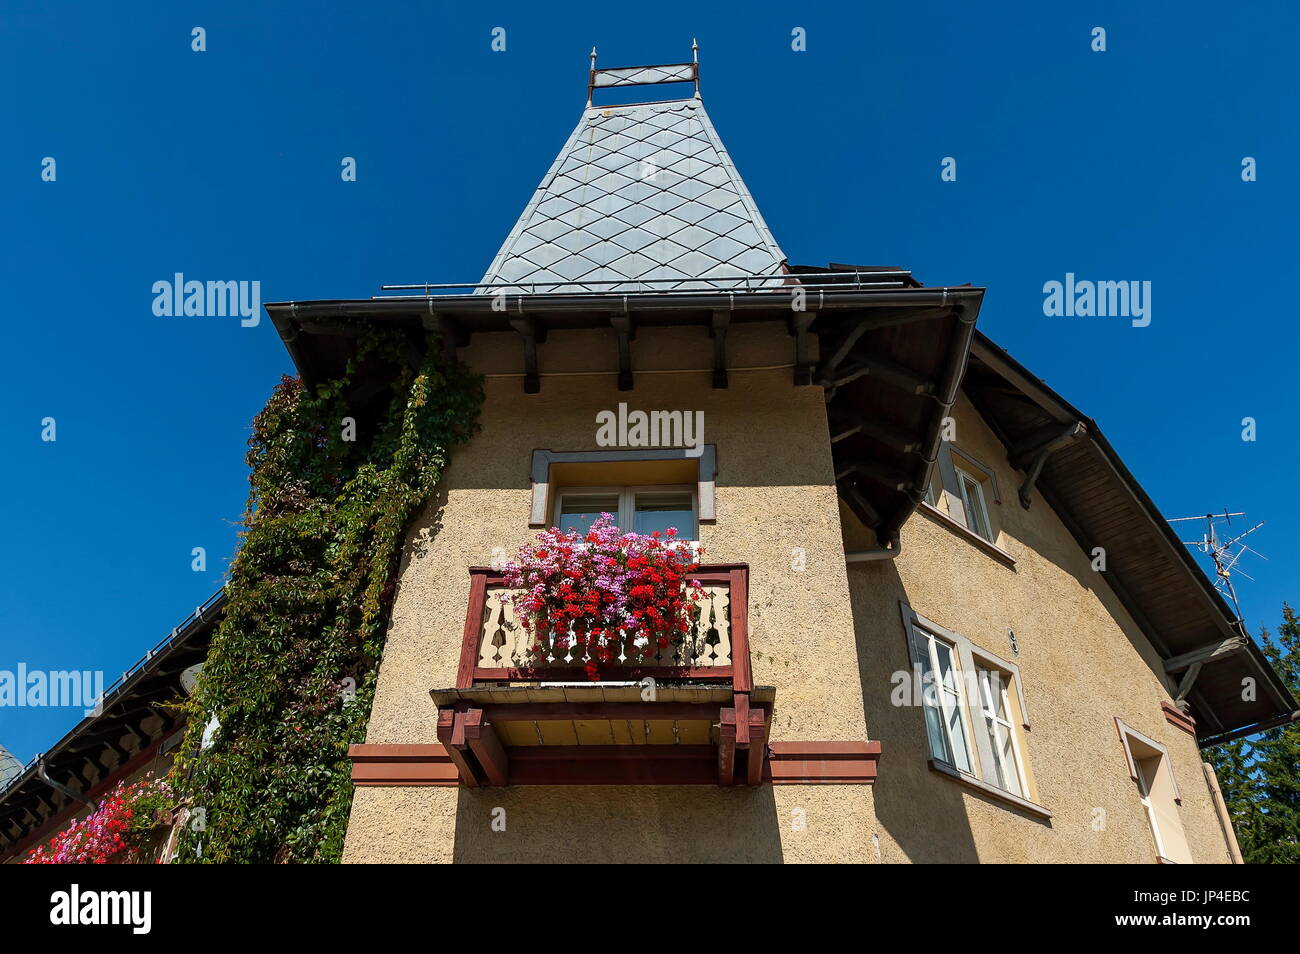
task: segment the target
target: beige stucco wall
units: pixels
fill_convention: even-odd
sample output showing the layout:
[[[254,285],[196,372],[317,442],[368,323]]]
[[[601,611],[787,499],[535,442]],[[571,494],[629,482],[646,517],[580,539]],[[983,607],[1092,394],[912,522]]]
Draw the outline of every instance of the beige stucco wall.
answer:
[[[702,329],[640,329],[634,347],[635,391],[618,392],[613,374],[544,378],[540,395],[523,395],[520,377],[488,377],[481,434],[455,454],[440,495],[421,514],[401,581],[367,738],[370,743],[433,743],[436,713],[427,690],[454,685],[469,585],[468,566],[490,564],[495,547],[508,552],[529,539],[531,450],[595,450],[596,412],[618,408],[703,410],[704,440],[718,449],[717,522],[699,530],[707,563],[746,562],[750,567],[750,632],[755,683],[778,687],[773,740],[867,738],[822,391],[792,385],[793,338],[776,325],[733,327],[728,340],[729,361],[733,369],[727,390],[711,388],[711,342]],[[415,861],[574,857],[674,860],[685,850],[701,859],[833,858],[859,861],[870,848],[870,791],[866,786],[735,793],[696,786],[630,789],[557,787],[474,793],[445,789],[368,788],[357,790],[345,859]],[[553,332],[541,351],[542,372],[615,370],[614,339],[606,332]],[[480,335],[461,357],[488,374],[519,369],[519,341],[515,335]],[[482,809],[500,805],[508,809],[508,837],[487,829]],[[806,552],[806,570],[794,570],[794,548]],[[641,373],[656,368],[696,369],[684,374]],[[802,829],[795,831],[793,811],[803,807]],[[609,819],[594,831],[586,814]]]
[[[1182,798],[1180,816],[1196,862],[1227,862],[1227,849],[1201,769],[1202,760],[1192,736],[1166,722],[1159,704],[1172,698],[1158,673],[1158,657],[1074,539],[1037,493],[1028,512],[1020,506],[1016,492],[1023,477],[1007,465],[1006,451],[963,397],[954,411],[957,445],[994,472],[1002,503],[988,502],[1000,546],[1016,559],[1014,570],[924,512],[914,515],[903,528],[904,552],[893,562],[853,564],[849,570],[868,724],[884,751],[874,800],[886,861],[1077,862],[1151,863],[1156,851],[1115,727],[1115,717],[1168,748]],[[1041,803],[1054,813],[1047,823],[965,788],[928,768],[928,750],[920,711],[890,705],[890,674],[909,665],[898,605],[902,599],[921,615],[1019,666],[1031,724],[1024,741]],[[846,516],[850,545],[867,546],[866,532]],[[1015,632],[1020,655],[1012,655],[1008,629]]]
[[[702,329],[641,329],[633,345],[636,390],[620,393],[611,374],[544,377],[540,395],[523,395],[518,371],[520,344],[515,335],[478,335],[461,356],[488,376],[481,434],[456,453],[438,495],[415,521],[366,741],[370,743],[434,743],[436,712],[427,690],[454,684],[468,592],[468,569],[529,539],[529,466],[532,449],[595,450],[595,414],[613,408],[704,410],[706,442],[718,445],[717,522],[700,528],[707,561],[750,564],[750,623],[755,682],[777,687],[773,740],[883,740],[877,786],[655,787],[523,787],[477,791],[427,787],[358,788],[344,852],[348,862],[637,861],[1151,861],[1155,853],[1114,730],[1113,717],[1168,745],[1176,763],[1189,842],[1198,861],[1226,855],[1191,738],[1164,722],[1158,706],[1163,690],[1149,668],[1156,659],[1066,532],[1040,501],[1027,513],[1016,504],[1004,452],[966,407],[959,412],[962,445],[999,471],[1005,503],[993,507],[1007,549],[1020,560],[1014,572],[921,515],[904,527],[905,551],[896,562],[847,565],[821,390],[791,385],[791,340],[781,325],[732,327],[728,357],[733,369],[728,390],[710,388],[710,342]],[[1049,826],[973,794],[927,769],[921,713],[890,706],[890,673],[908,666],[897,601],[904,598],[920,613],[1007,657],[1006,628],[1016,629],[1033,728],[1027,747],[1043,802],[1057,814]],[[612,371],[616,366],[613,339],[607,332],[552,332],[540,355],[542,373]],[[1091,831],[1093,806],[1107,810],[1106,831]],[[505,831],[493,830],[494,809],[504,809]],[[805,552],[806,569],[794,569],[795,548]],[[696,370],[681,374],[641,373],[671,368]]]

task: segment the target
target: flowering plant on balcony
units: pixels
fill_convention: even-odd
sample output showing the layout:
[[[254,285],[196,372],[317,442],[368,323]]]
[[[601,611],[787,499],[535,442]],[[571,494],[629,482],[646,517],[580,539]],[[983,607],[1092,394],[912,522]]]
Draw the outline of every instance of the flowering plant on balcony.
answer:
[[[131,784],[120,783],[102,800],[91,814],[80,820],[75,820],[47,843],[30,850],[24,864],[100,864],[137,860],[157,824],[158,812],[168,810],[175,799],[167,780],[153,778],[151,774]]]
[[[608,513],[600,515],[587,532],[552,529],[539,533],[534,543],[524,545],[503,569],[506,584],[519,592],[511,598],[522,625],[532,641],[531,650],[535,663],[550,654],[581,660],[589,679],[599,679],[600,668],[624,658],[629,664],[681,646],[699,616],[700,584],[690,576],[699,569],[695,551],[676,542],[676,529],[646,535],[622,532]]]

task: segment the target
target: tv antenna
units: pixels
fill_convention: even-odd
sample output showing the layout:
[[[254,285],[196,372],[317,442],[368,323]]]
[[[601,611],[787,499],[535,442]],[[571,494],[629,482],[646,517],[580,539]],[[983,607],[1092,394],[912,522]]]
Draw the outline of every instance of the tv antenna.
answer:
[[[1200,541],[1182,540],[1185,545],[1193,547],[1209,557],[1214,564],[1215,574],[1212,580],[1215,589],[1231,602],[1238,621],[1242,622],[1242,614],[1232,578],[1234,572],[1250,580],[1254,579],[1238,568],[1238,563],[1247,551],[1267,561],[1265,556],[1241,541],[1265,525],[1262,521],[1239,533],[1226,539],[1220,537],[1219,526],[1231,527],[1231,517],[1245,517],[1245,512],[1229,512],[1225,510],[1221,513],[1213,513],[1197,516],[1168,519],[1169,523],[1192,521],[1205,521],[1205,533]]]

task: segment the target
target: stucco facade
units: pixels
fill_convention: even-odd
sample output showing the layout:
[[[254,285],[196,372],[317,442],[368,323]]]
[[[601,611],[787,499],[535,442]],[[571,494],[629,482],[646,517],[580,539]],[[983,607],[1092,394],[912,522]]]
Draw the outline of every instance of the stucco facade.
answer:
[[[706,563],[748,563],[750,640],[755,684],[777,688],[770,741],[879,739],[883,748],[877,784],[744,786],[515,786],[477,789],[396,785],[357,788],[345,847],[346,862],[549,861],[1154,862],[1156,853],[1116,729],[1116,718],[1168,747],[1181,797],[1182,820],[1195,861],[1220,862],[1229,858],[1193,737],[1165,721],[1159,704],[1171,696],[1156,673],[1159,659],[1065,528],[1041,499],[1023,511],[1012,492],[1020,479],[1007,463],[1005,450],[967,403],[958,403],[956,445],[992,469],[1002,491],[990,510],[1005,557],[988,552],[923,508],[903,528],[904,549],[898,559],[846,564],[844,550],[876,545],[838,504],[823,389],[791,386],[788,330],[777,322],[736,326],[729,341],[730,387],[711,388],[705,335],[699,328],[645,328],[633,344],[637,380],[633,392],[616,390],[617,358],[605,333],[555,330],[540,353],[541,394],[521,394],[515,335],[478,334],[460,357],[487,377],[481,432],[456,453],[438,494],[412,528],[366,744],[434,744],[437,714],[428,690],[455,684],[472,566],[486,565],[531,538],[529,462],[533,449],[594,450],[597,413],[626,402],[631,408],[703,410],[705,441],[717,447],[716,521],[699,527]],[[921,710],[891,705],[892,675],[910,667],[899,601],[997,655],[1010,658],[1007,630],[1017,633],[1019,667],[1032,726],[1025,733],[1026,756],[1049,820],[971,789],[930,768]]]

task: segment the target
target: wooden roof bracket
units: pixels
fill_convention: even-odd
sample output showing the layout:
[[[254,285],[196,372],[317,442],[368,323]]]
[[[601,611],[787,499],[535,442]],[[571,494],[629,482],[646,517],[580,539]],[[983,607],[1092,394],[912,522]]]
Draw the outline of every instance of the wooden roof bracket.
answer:
[[[609,319],[617,338],[619,368],[618,377],[618,391],[630,391],[634,388],[630,351],[630,342],[635,339],[635,327],[629,314],[611,314]]]
[[[1061,428],[1050,428],[1047,434],[1036,434],[1013,449],[1009,456],[1012,466],[1027,471],[1027,475],[1019,490],[1019,499],[1022,507],[1027,510],[1031,507],[1031,492],[1049,456],[1056,451],[1070,444],[1086,432],[1086,426],[1080,421],[1073,421]]]
[[[537,345],[545,342],[546,328],[531,317],[510,319],[510,324],[523,340],[525,372],[524,379],[524,393],[533,394],[540,392],[540,377],[538,369]]]
[[[810,327],[816,315],[813,311],[793,311],[788,323],[789,331],[795,340],[794,375],[793,385],[798,386],[814,384],[815,367],[810,355]]]
[[[726,349],[726,337],[730,322],[730,312],[722,309],[715,309],[712,314],[710,329],[710,335],[713,341],[713,374],[712,387],[716,389],[726,389],[728,385]]]

